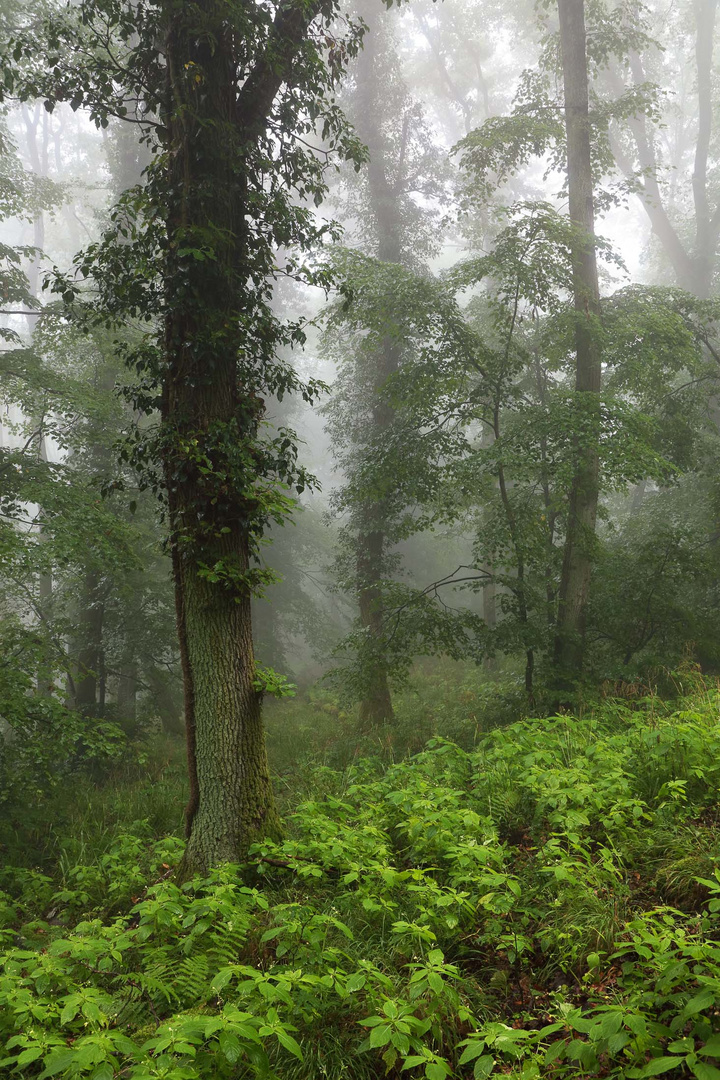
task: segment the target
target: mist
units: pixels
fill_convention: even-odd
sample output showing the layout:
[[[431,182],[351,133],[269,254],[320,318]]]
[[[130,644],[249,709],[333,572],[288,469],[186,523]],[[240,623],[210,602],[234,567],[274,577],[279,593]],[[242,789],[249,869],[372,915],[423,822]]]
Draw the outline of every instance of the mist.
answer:
[[[377,0],[196,0],[0,0],[0,803],[1,1071],[10,1077],[337,1080],[418,1077],[718,1077],[718,893],[720,316],[720,81],[717,0],[416,0],[388,5]]]

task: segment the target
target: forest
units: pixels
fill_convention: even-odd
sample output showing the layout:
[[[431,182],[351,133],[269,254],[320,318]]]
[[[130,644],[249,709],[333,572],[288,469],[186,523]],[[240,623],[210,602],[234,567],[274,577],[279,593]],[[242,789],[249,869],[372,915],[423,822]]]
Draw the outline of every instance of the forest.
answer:
[[[570,1078],[720,1080],[720,19],[718,0],[0,0],[0,1076],[13,1080],[564,1080]]]

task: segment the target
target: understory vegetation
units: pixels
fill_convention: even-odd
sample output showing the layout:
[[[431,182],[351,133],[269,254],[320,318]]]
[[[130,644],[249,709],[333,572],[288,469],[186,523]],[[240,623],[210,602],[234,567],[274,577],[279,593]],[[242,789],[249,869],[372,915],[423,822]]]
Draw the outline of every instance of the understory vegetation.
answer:
[[[669,677],[675,694],[663,700],[650,687],[612,688],[571,715],[507,722],[513,690],[509,675],[486,680],[473,671],[421,672],[397,704],[398,726],[350,745],[342,711],[326,692],[276,704],[267,721],[286,839],[256,844],[246,864],[225,866],[179,885],[173,874],[183,850],[181,814],[185,780],[180,743],[156,735],[101,766],[96,758],[44,799],[34,818],[11,806],[3,821],[1,1021],[4,1076],[186,1079],[213,1077],[313,1078],[547,1076],[720,1076],[720,843],[718,833],[720,763],[719,690],[690,670]],[[433,719],[418,697],[430,681],[439,694]],[[293,758],[282,740],[294,732]],[[413,739],[431,734],[420,750]]]
[[[720,1080],[720,0],[0,0],[0,1080],[646,1080]]]

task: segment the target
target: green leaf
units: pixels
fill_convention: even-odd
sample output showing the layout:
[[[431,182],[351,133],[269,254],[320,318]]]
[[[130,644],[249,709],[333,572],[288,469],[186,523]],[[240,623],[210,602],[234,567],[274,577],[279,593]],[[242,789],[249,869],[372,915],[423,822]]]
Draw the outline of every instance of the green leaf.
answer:
[[[282,1046],[290,1052],[302,1062],[303,1060],[303,1054],[300,1046],[294,1038],[288,1033],[282,1029],[278,1029],[275,1034]]]
[[[61,1027],[72,1021],[78,1014],[80,1007],[78,1000],[72,1001],[65,1005],[61,1012],[60,1019]]]
[[[104,1062],[95,1069],[91,1076],[91,1080],[113,1080],[115,1074],[112,1066],[108,1062]]]
[[[495,1059],[490,1055],[484,1055],[476,1060],[474,1070],[474,1080],[483,1080],[491,1074],[495,1065]]]
[[[57,1075],[60,1072],[68,1068],[74,1061],[76,1057],[75,1051],[71,1049],[63,1049],[52,1052],[44,1061],[45,1069],[40,1075],[40,1080],[44,1080],[44,1078]]]
[[[451,1071],[445,1062],[439,1061],[428,1062],[425,1067],[425,1074],[428,1080],[445,1080],[445,1077],[451,1075]]]
[[[410,1043],[408,1035],[400,1031],[393,1031],[391,1035],[391,1041],[394,1047],[403,1055],[407,1054],[410,1047]]]
[[[715,999],[713,993],[707,990],[704,990],[689,1000],[683,1008],[682,1013],[685,1016],[692,1016],[712,1006]]]
[[[221,1051],[230,1064],[235,1064],[240,1058],[242,1051],[240,1042],[236,1035],[231,1032],[226,1031],[222,1031],[219,1036],[219,1043]]]
[[[465,1048],[459,1060],[459,1064],[462,1065],[469,1063],[481,1055],[485,1049],[485,1040],[481,1039],[477,1039],[468,1044]]]
[[[213,979],[211,985],[211,990],[218,992],[225,988],[231,981],[234,974],[234,970],[232,967],[228,967],[221,970]]]
[[[384,1046],[390,1041],[392,1028],[387,1024],[380,1024],[372,1029],[369,1039],[369,1043],[371,1047],[376,1048]]]
[[[720,1057],[720,1035],[717,1034],[712,1036],[698,1052],[701,1056]],[[692,1045],[689,1049],[693,1049]]]
[[[679,1056],[660,1056],[651,1060],[634,1074],[638,1077],[655,1076],[680,1067],[683,1062],[683,1058]]]
[[[38,1059],[43,1053],[43,1046],[34,1046],[26,1049],[17,1057],[17,1066],[22,1066],[30,1063]]]
[[[619,1012],[608,1012],[603,1017],[600,1024],[600,1033],[603,1038],[608,1038],[620,1031],[622,1024],[622,1014]]]
[[[672,1053],[683,1054],[694,1051],[694,1038],[686,1037],[674,1041],[668,1044],[667,1049]]]
[[[697,1062],[690,1067],[692,1071],[698,1080],[720,1080],[720,1069],[702,1062]]]

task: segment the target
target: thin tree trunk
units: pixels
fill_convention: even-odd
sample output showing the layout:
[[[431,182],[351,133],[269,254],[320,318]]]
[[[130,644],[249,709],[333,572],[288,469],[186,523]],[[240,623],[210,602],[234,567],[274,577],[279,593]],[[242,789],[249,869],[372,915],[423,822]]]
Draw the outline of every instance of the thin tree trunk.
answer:
[[[693,242],[689,244],[682,238],[673,224],[664,204],[658,178],[658,164],[652,137],[645,117],[641,115],[629,119],[629,125],[635,141],[639,164],[643,172],[641,199],[652,227],[672,266],[677,285],[703,299],[710,295],[715,258],[720,237],[720,205],[711,206],[708,185],[708,162],[713,122],[712,75],[715,29],[718,0],[694,0],[695,34],[695,52],[698,97],[697,114],[697,130],[692,179],[692,186],[695,223]],[[630,60],[634,83],[637,87],[647,81],[641,57],[632,52]],[[614,150],[618,164],[626,176],[635,178],[633,166],[616,143]],[[610,70],[610,78],[618,95],[623,92],[624,86],[618,74]]]
[[[117,687],[117,712],[119,721],[124,724],[130,729],[134,729],[137,719],[138,660],[130,651],[123,655]]]
[[[96,570],[88,570],[85,575],[83,586],[83,601],[78,620],[78,626],[80,634],[76,653],[75,706],[87,715],[98,715],[98,681],[103,665],[103,639],[104,605],[101,593],[101,583],[99,575]]]
[[[482,589],[482,605],[483,619],[489,631],[495,631],[497,624],[497,585],[493,576],[494,568],[490,562],[482,565],[480,569],[488,575],[487,580]],[[480,443],[483,448],[492,446],[495,440],[495,428],[484,427]],[[489,672],[496,671],[497,663],[495,656],[485,656],[483,662],[484,669]],[[499,424],[499,412],[495,418]]]
[[[358,515],[357,562],[358,598],[361,625],[369,637],[366,668],[366,689],[360,704],[360,728],[366,730],[394,722],[394,714],[388,680],[388,670],[382,651],[384,620],[381,583],[384,576],[384,561],[388,544],[385,526],[386,512],[382,499],[375,499],[362,506]],[[402,258],[400,210],[400,176],[392,186],[388,176],[393,163],[389,161],[379,118],[382,114],[380,78],[380,20],[377,13],[367,13],[366,19],[370,27],[358,65],[358,104],[356,126],[359,135],[368,146],[370,159],[367,170],[370,205],[377,237],[377,256],[383,262],[400,263]],[[379,397],[387,381],[399,368],[400,350],[397,342],[387,336],[377,353],[373,381],[376,400],[372,410],[372,438],[381,437],[393,423],[393,409]]]
[[[509,494],[504,465],[500,457],[497,464],[497,474],[498,488],[515,556],[516,578],[514,593],[517,604],[518,618],[526,631],[529,622],[526,591],[525,562],[521,537],[518,528],[516,515]],[[526,647],[525,688],[530,704],[534,702],[534,676],[535,662],[534,649],[530,646]],[[493,425],[494,441],[500,441],[500,404],[496,400],[493,410]]]
[[[693,290],[698,297],[705,298],[709,296],[720,227],[720,208],[712,215],[708,191],[708,161],[713,123],[712,83],[713,47],[717,5],[717,0],[695,0],[696,32],[696,55],[698,90],[698,131],[692,181],[696,231],[693,264]]]
[[[26,104],[22,109],[26,132],[28,153],[33,171],[40,178],[48,175],[48,152],[50,133],[50,116],[37,102],[32,116]],[[45,244],[45,214],[40,208],[33,219],[33,245],[35,250],[28,272],[28,291],[33,298],[38,299],[40,265]],[[49,571],[38,576],[38,601],[41,613],[48,618],[52,607],[53,595],[53,574]],[[53,664],[43,664],[37,672],[37,689],[42,696],[51,696],[53,689]],[[42,431],[43,424],[39,423],[40,434],[38,442],[38,455],[41,461],[48,461],[47,440]],[[30,338],[34,333],[37,321],[34,315],[28,315],[27,321]],[[42,140],[38,142],[38,125],[42,119]],[[42,521],[39,526],[40,537],[44,534]]]
[[[588,78],[583,0],[558,0],[563,69],[568,167],[569,215],[578,232],[572,251],[575,318],[576,394],[581,431],[575,436],[574,473],[569,502],[568,520],[560,587],[555,654],[556,669],[561,685],[572,682],[582,671],[585,629],[599,491],[599,458],[596,432],[601,381],[601,357],[597,334],[600,312],[598,279],[594,238],[594,215],[588,98]]]

